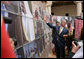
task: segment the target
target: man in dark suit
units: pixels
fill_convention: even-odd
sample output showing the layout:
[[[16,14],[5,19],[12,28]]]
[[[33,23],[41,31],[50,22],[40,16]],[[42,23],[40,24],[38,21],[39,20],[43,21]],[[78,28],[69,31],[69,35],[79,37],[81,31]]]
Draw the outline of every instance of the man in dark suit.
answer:
[[[53,41],[53,42],[55,46],[55,50],[57,58],[61,58],[59,57],[64,58],[65,58],[65,39],[68,35],[66,34],[68,34],[68,30],[65,28],[66,20],[62,20],[61,22],[61,26],[54,26],[51,24],[47,22],[47,25],[51,28],[55,30],[55,35]]]

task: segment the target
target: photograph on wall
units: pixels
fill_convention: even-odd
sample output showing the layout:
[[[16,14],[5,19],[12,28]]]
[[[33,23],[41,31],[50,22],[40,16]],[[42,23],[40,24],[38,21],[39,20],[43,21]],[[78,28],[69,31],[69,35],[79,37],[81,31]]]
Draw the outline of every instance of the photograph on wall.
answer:
[[[33,57],[31,58],[36,57],[37,59],[38,55],[37,50],[37,46],[35,42],[34,41],[30,43],[29,42],[29,47],[30,57]]]
[[[35,17],[38,21],[39,14],[38,13],[38,9],[36,8],[35,13]]]
[[[21,25],[21,20],[20,22],[21,19],[22,18],[14,14],[10,13],[9,14],[9,18],[13,19],[12,20],[12,23],[10,24],[8,24],[8,31],[9,35],[11,38],[15,38],[17,41],[17,46],[15,47],[18,47],[22,45],[23,43],[22,44],[23,38],[23,34],[21,30],[22,30]]]
[[[37,48],[37,52],[39,56],[40,56],[43,50],[43,45],[42,38],[37,39],[39,40],[35,40],[35,41]]]
[[[45,40],[43,35],[41,38],[42,50],[42,52],[44,48],[45,50]]]
[[[24,40],[26,40],[28,42],[33,41],[35,39],[34,30],[33,17],[30,10],[29,5],[27,1],[21,1],[20,5],[22,17],[22,26],[25,38]]]
[[[1,15],[7,17],[8,17],[8,12],[4,11],[7,10],[5,6],[5,1],[1,1]]]
[[[42,53],[43,49],[43,41],[42,43],[43,40],[41,36],[39,43],[40,41],[40,53]]]
[[[19,21],[20,19],[19,18],[21,18],[17,15],[20,12],[18,11],[19,4],[20,2],[19,1],[1,1],[1,14],[2,14],[2,16],[10,18],[12,22],[11,22],[11,24],[5,24],[6,27],[6,29],[8,31],[10,38],[15,38],[17,40],[17,46],[16,47],[18,47],[22,45],[22,39],[23,37],[21,36],[21,28],[20,28],[20,23],[21,21]],[[17,13],[17,14],[16,14]]]
[[[42,32],[42,23],[38,21],[37,24],[37,35],[35,36],[40,36]]]
[[[19,5],[19,1],[1,1],[1,7],[3,7],[3,9],[8,11],[11,12],[18,13],[19,8],[18,10]]]
[[[35,33],[35,37],[36,39],[42,35],[44,34],[44,30],[43,23],[42,21],[35,21],[34,19],[34,23]]]
[[[44,50],[45,48],[45,40],[44,36],[46,35],[42,36],[42,41],[43,39],[42,43],[43,41],[43,46],[42,44]]]
[[[22,45],[22,39],[23,37],[21,36],[20,19],[19,19],[19,16],[16,15],[16,14],[13,14],[8,12],[8,15],[7,16],[8,18],[10,18],[12,22],[10,24],[5,24],[6,29],[8,31],[10,38],[15,38],[17,40],[17,46],[16,47],[18,47]],[[5,14],[6,15],[6,14]],[[6,17],[6,16],[5,17]]]
[[[31,13],[28,1],[20,1],[20,6],[21,14],[24,16],[26,16],[30,18],[33,18],[32,13]]]
[[[49,43],[49,39],[48,34],[47,32],[45,41],[46,45]]]
[[[40,47],[39,42],[40,39],[37,40],[35,40],[35,41],[37,48],[36,50],[37,52],[38,57],[40,54],[40,49],[39,45]]]
[[[38,18],[42,18],[42,8],[43,6],[41,2],[39,1],[40,2],[34,1],[32,1],[31,5],[32,3],[32,11],[34,18],[34,20],[41,20]],[[33,6],[34,6],[34,7],[33,8]]]
[[[18,13],[19,1],[15,2],[17,1],[1,1],[1,15],[5,17],[10,17],[11,14],[14,13]],[[5,24],[6,28],[7,31],[8,29],[8,24]],[[12,13],[9,13],[10,12]],[[11,17],[11,18],[12,18],[13,17]]]
[[[35,40],[38,36],[37,35],[37,21],[34,20],[34,26],[35,36]]]
[[[6,9],[3,3],[5,3],[1,1],[1,16],[6,17],[8,17],[8,12],[7,12],[3,10],[7,10]],[[5,24],[6,30],[8,30],[8,24]]]
[[[42,8],[40,6],[39,9],[40,16],[42,16]]]
[[[23,49],[24,47],[24,52],[25,58],[29,58],[30,56],[29,45],[27,44],[25,45],[24,45]]]
[[[40,37],[39,44],[39,49],[40,47],[39,54],[43,53],[42,52],[42,42]]]
[[[23,47],[21,47],[16,50],[16,54],[18,58],[25,58]]]
[[[46,17],[48,21],[52,21],[52,15],[46,15]]]

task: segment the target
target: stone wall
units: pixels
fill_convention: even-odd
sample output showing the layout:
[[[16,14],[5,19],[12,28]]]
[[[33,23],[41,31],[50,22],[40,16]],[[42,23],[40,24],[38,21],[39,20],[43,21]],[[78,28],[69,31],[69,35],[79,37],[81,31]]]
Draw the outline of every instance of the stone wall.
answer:
[[[66,13],[69,13],[69,16],[76,16],[77,10],[76,5],[67,5],[63,6],[57,6],[52,8],[52,13],[53,11],[54,15],[59,16],[65,16]]]

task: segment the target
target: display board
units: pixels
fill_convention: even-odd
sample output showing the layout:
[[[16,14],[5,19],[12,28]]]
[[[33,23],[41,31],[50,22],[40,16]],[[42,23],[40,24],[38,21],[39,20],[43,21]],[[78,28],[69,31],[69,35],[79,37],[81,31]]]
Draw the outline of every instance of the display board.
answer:
[[[7,24],[6,27],[10,37],[15,38],[17,41],[17,46],[15,48],[15,53],[16,51],[17,58],[39,58],[42,54],[44,50],[45,52],[45,48],[47,50],[46,48],[51,39],[50,37],[49,39],[50,34],[49,34],[51,31],[49,27],[48,27],[44,21],[44,17],[47,17],[48,20],[50,16],[48,15],[46,15],[45,3],[44,5],[40,0],[39,2],[33,1],[31,1],[32,12],[30,12],[30,10],[29,6],[28,1],[1,1],[1,12],[2,16],[8,17],[12,19],[12,23],[11,24]],[[46,53],[45,56],[47,56]],[[45,37],[46,36],[48,37]]]
[[[17,47],[23,46],[22,45],[32,41],[35,39],[34,26],[33,21],[33,17],[30,11],[28,1],[1,1],[1,12],[2,16],[8,17],[12,19],[12,23],[11,24],[7,24],[6,27],[7,31],[8,30],[10,37],[15,38],[16,38],[18,43]]]
[[[19,15],[19,7],[18,9],[20,2],[18,1],[1,1],[1,12],[2,16],[8,17],[12,19],[12,23],[11,24],[7,24],[6,27],[7,31],[9,32],[9,36],[12,38],[16,38],[17,40],[17,47],[21,46],[22,44],[22,39],[23,37],[21,36],[21,32],[20,28],[21,30],[20,25],[20,21],[21,23],[18,13]]]

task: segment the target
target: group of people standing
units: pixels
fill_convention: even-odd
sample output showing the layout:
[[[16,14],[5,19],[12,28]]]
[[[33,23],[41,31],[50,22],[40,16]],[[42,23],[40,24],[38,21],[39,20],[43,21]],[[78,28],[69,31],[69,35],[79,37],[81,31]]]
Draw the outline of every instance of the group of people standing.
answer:
[[[67,47],[68,51],[68,57],[71,57],[71,59],[73,54],[75,53],[70,53],[75,51],[72,51],[74,46],[73,47],[71,46],[76,44],[75,43],[72,44],[73,41],[74,43],[73,39],[74,36],[73,33],[74,35],[73,30],[75,28],[72,27],[70,22],[66,22],[66,21],[64,18],[61,22],[60,26],[58,21],[54,21],[52,25],[50,22],[49,22],[45,20],[48,26],[53,29],[52,34],[52,39],[53,37],[52,43],[54,44],[55,48],[56,57],[59,58],[65,58],[65,47]],[[79,48],[74,48],[76,50]],[[64,26],[67,24],[67,27]],[[72,55],[69,55],[70,54]]]

